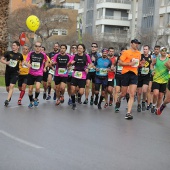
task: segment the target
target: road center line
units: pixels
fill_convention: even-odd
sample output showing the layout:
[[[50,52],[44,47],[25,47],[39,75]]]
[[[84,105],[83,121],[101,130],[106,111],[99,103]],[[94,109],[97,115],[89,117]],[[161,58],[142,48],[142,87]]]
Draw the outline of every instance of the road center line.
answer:
[[[20,138],[14,136],[2,130],[0,130],[0,134],[1,134],[13,140],[28,146],[36,149],[41,149],[44,147],[39,146],[24,140]]]

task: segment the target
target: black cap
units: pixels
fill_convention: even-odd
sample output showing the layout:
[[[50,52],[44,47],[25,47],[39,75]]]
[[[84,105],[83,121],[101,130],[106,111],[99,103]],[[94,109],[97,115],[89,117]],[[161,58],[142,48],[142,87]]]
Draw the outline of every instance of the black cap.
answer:
[[[133,39],[132,41],[131,39],[131,43],[141,44],[142,43],[137,40],[138,39]]]

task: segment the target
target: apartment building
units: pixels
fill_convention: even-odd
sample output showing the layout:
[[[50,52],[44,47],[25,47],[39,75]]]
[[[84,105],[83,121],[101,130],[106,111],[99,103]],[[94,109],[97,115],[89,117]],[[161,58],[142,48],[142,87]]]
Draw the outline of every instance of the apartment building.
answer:
[[[140,37],[143,44],[149,44],[151,47],[152,48],[156,45],[166,46],[169,50],[170,38],[170,0],[140,0],[138,4],[138,16],[137,25],[138,37]]]
[[[96,40],[105,40],[115,42],[125,42],[126,39],[127,41],[129,29],[131,21],[128,19],[129,15],[129,11],[131,10],[131,1],[129,0],[93,0],[87,1],[81,0],[80,3],[79,15],[81,16],[83,25],[82,29],[83,33],[86,33],[94,36]]]

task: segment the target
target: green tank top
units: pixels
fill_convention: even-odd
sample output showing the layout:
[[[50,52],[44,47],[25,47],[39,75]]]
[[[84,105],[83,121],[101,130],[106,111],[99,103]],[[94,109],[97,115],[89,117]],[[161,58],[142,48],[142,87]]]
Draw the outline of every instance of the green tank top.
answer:
[[[160,60],[160,57],[157,57],[156,59],[155,70],[154,68],[155,73],[153,77],[153,81],[158,83],[163,84],[168,82],[169,75],[169,71],[168,70],[164,65],[169,59],[168,60],[167,56],[165,60]]]

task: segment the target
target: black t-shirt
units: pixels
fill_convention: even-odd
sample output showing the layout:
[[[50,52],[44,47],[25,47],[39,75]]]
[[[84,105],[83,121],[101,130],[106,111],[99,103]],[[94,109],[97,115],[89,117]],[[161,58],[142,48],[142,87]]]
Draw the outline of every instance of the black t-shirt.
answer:
[[[54,56],[55,55],[59,53],[59,51],[57,52],[52,51],[54,52],[50,52],[49,55],[50,61]]]
[[[83,54],[83,56],[79,56],[77,53],[74,58],[75,63],[74,64],[75,68],[73,69],[76,71],[84,71],[84,70],[86,66],[87,58],[86,54]]]
[[[90,53],[89,55],[92,61],[92,63],[96,63],[94,62],[101,56],[96,52],[94,53]],[[92,57],[94,57],[94,60],[92,60]]]
[[[4,56],[8,62],[9,60],[10,62],[10,64],[8,65],[6,65],[6,73],[14,74],[18,74],[19,72],[19,65],[20,61],[23,61],[23,55],[20,53],[15,53],[12,51],[9,51],[5,52]]]
[[[139,67],[138,70],[138,75],[141,76],[145,76],[150,75],[150,66],[152,62],[151,57],[151,55],[150,55],[147,57],[144,56],[144,54],[141,55],[141,60],[139,61],[145,60],[145,65],[143,67]]]
[[[58,67],[59,68],[66,68],[68,63],[70,59],[70,57],[66,54],[67,55],[63,55],[59,54],[57,58],[57,62],[56,60]]]

